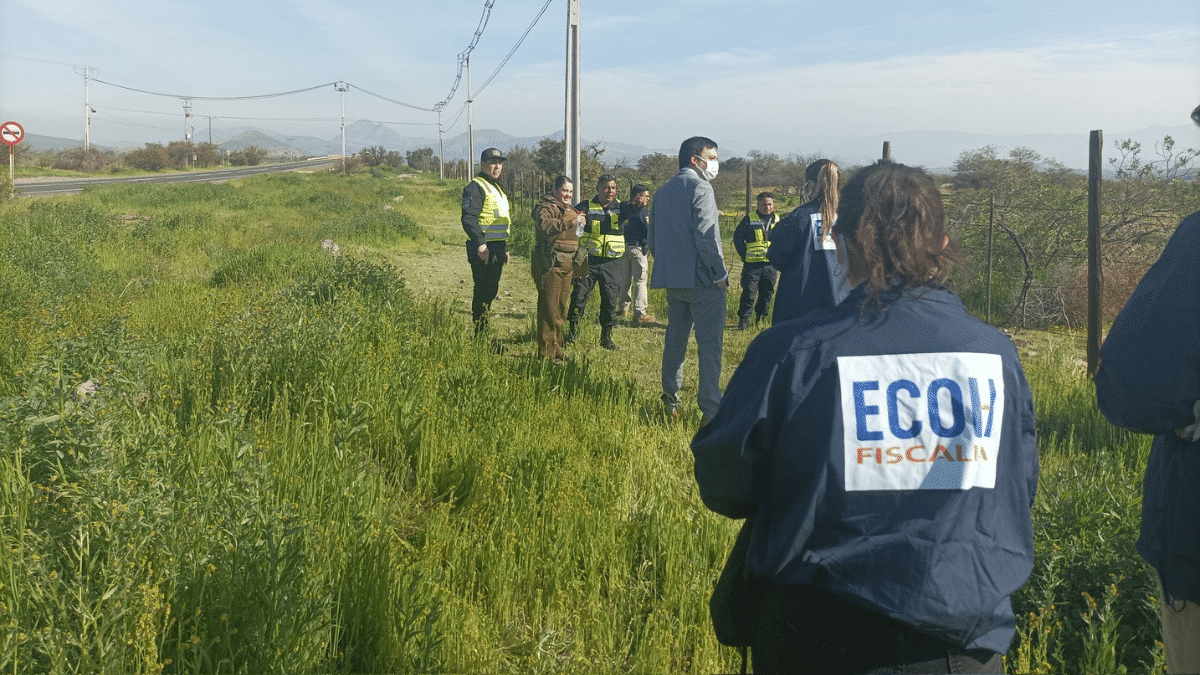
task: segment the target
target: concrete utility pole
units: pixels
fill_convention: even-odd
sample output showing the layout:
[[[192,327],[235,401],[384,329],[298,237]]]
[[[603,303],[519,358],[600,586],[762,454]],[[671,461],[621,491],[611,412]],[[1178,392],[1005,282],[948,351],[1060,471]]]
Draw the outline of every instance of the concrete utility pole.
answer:
[[[565,120],[564,129],[564,175],[569,176],[577,188],[581,195],[583,190],[579,187],[581,142],[579,137],[580,117],[579,63],[580,57],[580,0],[568,0],[566,51]]]
[[[191,101],[188,99],[182,99],[185,118],[184,125],[185,141],[191,141],[191,134],[189,130],[190,124],[190,117],[192,116],[191,105]]]
[[[85,103],[84,107],[85,123],[84,145],[85,149],[85,157],[87,151],[90,147],[90,113],[95,112],[90,105],[89,86],[90,72],[95,69],[87,66],[76,66],[74,69],[77,74],[83,75],[85,86]]]
[[[344,82],[339,82],[335,84],[335,89],[340,93],[341,105],[341,133],[342,149],[341,149],[343,173],[346,173],[346,151],[345,128],[345,117],[344,94],[348,89],[348,85]]]
[[[438,107],[437,112],[438,116],[439,136],[439,178],[444,180],[444,152],[443,135],[442,120],[441,107]]]
[[[468,163],[470,176],[474,176],[474,167],[475,157],[473,141],[473,120],[472,105],[473,101],[471,89],[471,78],[470,55],[466,56],[467,88],[467,107],[468,125],[469,147],[469,154]]]

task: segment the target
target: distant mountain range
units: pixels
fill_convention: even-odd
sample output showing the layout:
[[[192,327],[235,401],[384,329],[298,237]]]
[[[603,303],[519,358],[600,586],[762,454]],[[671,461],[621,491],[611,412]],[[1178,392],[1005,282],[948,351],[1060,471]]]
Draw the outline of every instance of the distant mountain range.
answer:
[[[884,141],[889,142],[893,159],[939,171],[948,170],[960,154],[990,145],[995,146],[1002,156],[1015,147],[1026,147],[1075,169],[1087,169],[1089,133],[1010,135],[933,131],[907,131],[854,138],[827,139],[814,151],[823,153],[847,166],[868,163],[881,156]],[[342,153],[342,139],[340,134],[328,139],[308,136],[293,136],[253,127],[213,129],[213,141],[223,150],[238,151],[252,145],[267,150],[274,156],[318,156]],[[439,153],[438,138],[409,137],[399,134],[386,124],[361,120],[347,125],[345,145],[347,153],[355,153],[366,147],[379,147],[404,153],[428,147]],[[1178,148],[1200,147],[1200,130],[1190,124],[1174,127],[1155,126],[1130,133],[1104,133],[1105,156],[1116,156],[1115,143],[1128,138],[1142,144],[1144,157],[1153,155],[1155,145],[1168,135],[1174,138]],[[497,147],[506,152],[516,146],[534,149],[543,138],[562,139],[562,132],[533,137],[515,137],[493,128],[474,131],[474,147],[476,157],[484,148]],[[603,139],[601,143],[605,150],[602,161],[608,164],[623,160],[634,165],[641,156],[658,152],[674,156],[678,147],[652,148]],[[58,151],[82,145],[82,141],[29,134],[25,140],[36,149]],[[469,136],[465,132],[443,139],[445,159],[451,161],[467,157],[469,153]],[[773,148],[755,148],[735,141],[718,140],[722,157],[744,156],[753,148],[787,157],[788,152]],[[123,151],[131,147],[111,148],[95,144],[96,148]]]

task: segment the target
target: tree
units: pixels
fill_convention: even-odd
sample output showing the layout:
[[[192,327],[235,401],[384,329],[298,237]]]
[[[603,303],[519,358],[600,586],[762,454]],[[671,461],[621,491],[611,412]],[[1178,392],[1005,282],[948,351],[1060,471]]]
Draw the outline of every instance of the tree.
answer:
[[[752,150],[747,155],[747,162],[751,166],[754,185],[777,187],[783,184],[785,163],[776,153]]]
[[[407,152],[406,157],[407,163],[410,168],[420,171],[438,171],[438,159],[435,157],[433,149],[429,147]]]
[[[962,153],[955,164],[951,182],[957,189],[947,202],[947,217],[963,247],[962,268],[956,278],[959,294],[973,306],[980,307],[987,292],[988,221],[994,205],[994,215],[992,296],[1012,321],[1019,311],[1022,327],[1030,320],[1041,324],[1070,319],[1064,290],[1086,254],[1086,195],[1077,176],[1060,163],[1021,146],[1002,159],[993,145],[981,149]]]
[[[220,151],[217,145],[207,142],[196,145],[194,151],[196,158],[196,165],[203,167],[218,165],[221,159]]]
[[[153,171],[159,171],[169,165],[169,159],[166,147],[156,143],[147,143],[144,148],[126,153],[124,160],[126,165],[142,170]]]
[[[601,140],[581,147],[580,158],[580,175],[577,179],[576,195],[587,194],[594,186],[596,181],[605,170],[599,158],[606,152]],[[565,141],[548,138],[543,138],[534,152],[534,161],[539,170],[549,176],[556,176],[563,173],[565,162]]]
[[[378,166],[384,163],[386,152],[382,145],[372,147],[363,147],[359,154],[362,160],[363,164],[369,167]]]
[[[557,176],[563,172],[565,154],[564,141],[550,138],[544,138],[539,141],[538,148],[534,151],[534,162],[539,170],[549,176]]]
[[[644,155],[637,161],[637,170],[643,176],[649,179],[652,184],[661,185],[678,173],[678,157],[657,152],[650,154]]]
[[[262,149],[252,145],[245,147],[242,153],[245,158],[246,164],[250,166],[258,166],[266,156],[268,152],[266,149]]]
[[[173,141],[168,144],[166,149],[170,165],[176,168],[186,168],[191,165],[192,157],[195,152],[195,146],[189,139],[185,141]]]

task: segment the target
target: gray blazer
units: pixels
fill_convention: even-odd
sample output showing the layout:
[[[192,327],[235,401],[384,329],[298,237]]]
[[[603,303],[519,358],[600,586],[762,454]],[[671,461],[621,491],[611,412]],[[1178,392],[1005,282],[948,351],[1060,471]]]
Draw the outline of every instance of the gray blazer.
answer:
[[[650,214],[648,245],[655,258],[650,281],[651,288],[715,288],[717,284],[728,279],[728,273],[724,261],[718,218],[719,214],[712,185],[700,177],[693,168],[687,166],[655,192]]]

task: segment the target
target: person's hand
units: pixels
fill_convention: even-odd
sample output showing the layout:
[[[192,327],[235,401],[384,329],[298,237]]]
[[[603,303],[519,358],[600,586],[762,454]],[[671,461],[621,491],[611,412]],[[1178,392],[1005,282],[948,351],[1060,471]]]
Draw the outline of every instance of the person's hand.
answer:
[[[485,245],[481,245],[477,248],[477,252],[478,256],[482,262],[486,264],[489,260],[490,252],[488,248],[485,243]]]
[[[727,280],[723,280],[719,282],[718,281],[717,286],[718,288],[723,290],[727,289],[728,285],[728,281]]]
[[[505,260],[504,264],[506,265],[510,263],[511,261],[511,253],[507,251],[505,253]]]
[[[580,212],[577,215],[575,222],[577,226],[584,225],[586,222],[586,217],[584,213]]]

